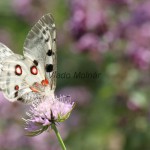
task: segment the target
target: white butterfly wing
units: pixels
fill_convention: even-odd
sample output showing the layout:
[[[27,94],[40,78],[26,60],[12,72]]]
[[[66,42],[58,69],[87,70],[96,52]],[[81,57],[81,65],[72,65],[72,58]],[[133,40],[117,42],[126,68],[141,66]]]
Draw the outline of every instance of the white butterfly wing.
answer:
[[[18,89],[21,90],[21,89],[26,87],[26,85],[23,80],[25,76],[27,73],[23,71],[22,76],[16,75],[15,70],[15,68],[18,63],[18,66],[21,65],[24,67],[25,65],[22,60],[23,60],[23,56],[15,54],[7,47],[4,44],[0,43],[0,88],[3,92],[5,96],[5,97],[11,101],[15,101],[18,97]],[[17,71],[20,71],[25,68],[20,68],[22,69]]]
[[[37,99],[41,99],[41,97],[52,94],[51,93],[52,90],[53,92],[56,86],[56,45],[55,40],[56,42],[56,36],[55,25],[52,17],[50,14],[46,14],[48,15],[43,16],[38,22],[32,29],[27,36],[26,40],[24,44],[24,56],[18,55],[19,54],[14,54],[11,50],[4,45],[0,43],[0,88],[4,93],[5,96],[11,101],[20,100],[28,103],[32,101],[36,98]]]
[[[37,81],[42,80],[41,76],[37,75],[36,77],[32,74],[30,69],[29,66],[34,66],[34,64],[29,60],[20,55],[16,54],[12,54],[12,55],[5,57],[5,60],[1,61],[1,67],[2,65],[0,76],[0,88],[3,92],[5,96],[8,100],[13,101],[19,100],[27,102],[27,101],[31,101],[31,97],[25,95],[31,93],[33,93],[32,88],[33,84],[39,82]],[[35,95],[37,94],[36,92]],[[0,50],[1,52],[1,48]]]
[[[9,56],[13,54],[14,54],[9,48],[4,45],[5,44],[0,43],[0,74],[1,72],[2,67],[3,67],[1,63],[3,63],[1,62]]]
[[[43,77],[49,81],[49,88],[54,91],[56,86],[56,69],[57,71],[56,64],[57,66],[56,57],[56,32],[54,20],[51,14],[46,14],[48,15],[43,16],[34,26],[28,34],[26,40],[24,44],[24,56],[29,59],[38,64],[37,66],[39,70],[40,70]]]

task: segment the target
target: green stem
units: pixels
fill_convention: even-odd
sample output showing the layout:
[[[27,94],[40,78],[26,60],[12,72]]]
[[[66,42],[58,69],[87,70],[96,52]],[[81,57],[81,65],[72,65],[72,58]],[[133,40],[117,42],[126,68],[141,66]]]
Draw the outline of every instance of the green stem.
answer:
[[[62,148],[62,150],[67,150],[63,141],[57,129],[55,124],[53,123],[51,126],[53,130],[54,130],[58,140]]]

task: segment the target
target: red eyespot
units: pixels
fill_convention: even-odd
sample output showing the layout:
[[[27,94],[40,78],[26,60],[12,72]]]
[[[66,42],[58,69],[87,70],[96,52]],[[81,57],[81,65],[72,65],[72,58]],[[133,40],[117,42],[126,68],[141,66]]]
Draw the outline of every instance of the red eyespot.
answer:
[[[17,84],[15,87],[15,90],[19,90],[19,86]]]
[[[33,75],[37,75],[38,73],[37,67],[36,66],[32,66],[30,69],[30,71]]]
[[[49,83],[47,79],[43,80],[42,80],[41,84],[44,86],[47,86]]]
[[[16,65],[15,68],[15,74],[19,76],[22,74],[22,69],[20,65]]]

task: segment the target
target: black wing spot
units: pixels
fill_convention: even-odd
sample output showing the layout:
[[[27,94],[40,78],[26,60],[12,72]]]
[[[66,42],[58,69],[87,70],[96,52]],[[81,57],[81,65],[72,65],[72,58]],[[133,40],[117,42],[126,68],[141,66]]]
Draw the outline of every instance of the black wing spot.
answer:
[[[25,102],[24,101],[24,99],[20,97],[20,98],[17,99],[17,101]]]
[[[53,41],[56,41],[56,38],[54,38]]]
[[[46,64],[46,68],[45,66],[46,72],[52,72],[53,70],[53,65],[51,64]]]
[[[38,62],[39,61],[35,60],[32,62],[37,66],[38,66]]]
[[[18,91],[16,92],[15,93],[15,97],[19,96],[18,95]]]
[[[46,40],[45,38],[45,43],[49,41],[49,36]]]
[[[47,31],[43,30],[43,34],[46,34],[46,32]]]
[[[52,56],[53,53],[51,49],[47,51],[47,55],[50,56]]]

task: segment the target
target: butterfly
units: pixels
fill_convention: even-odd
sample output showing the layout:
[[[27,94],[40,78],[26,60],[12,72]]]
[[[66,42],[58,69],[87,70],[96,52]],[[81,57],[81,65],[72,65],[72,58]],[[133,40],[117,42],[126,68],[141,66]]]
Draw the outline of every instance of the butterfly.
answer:
[[[36,99],[42,99],[43,97],[50,96],[54,97],[54,91],[56,87],[56,74],[57,70],[56,41],[56,29],[55,25],[54,20],[51,14],[46,14],[33,26],[31,30],[28,34],[24,43],[23,50],[23,55],[16,54],[11,51],[8,47],[1,43],[0,44],[0,89],[8,100],[13,102],[16,101],[20,101],[25,103],[29,103]]]

